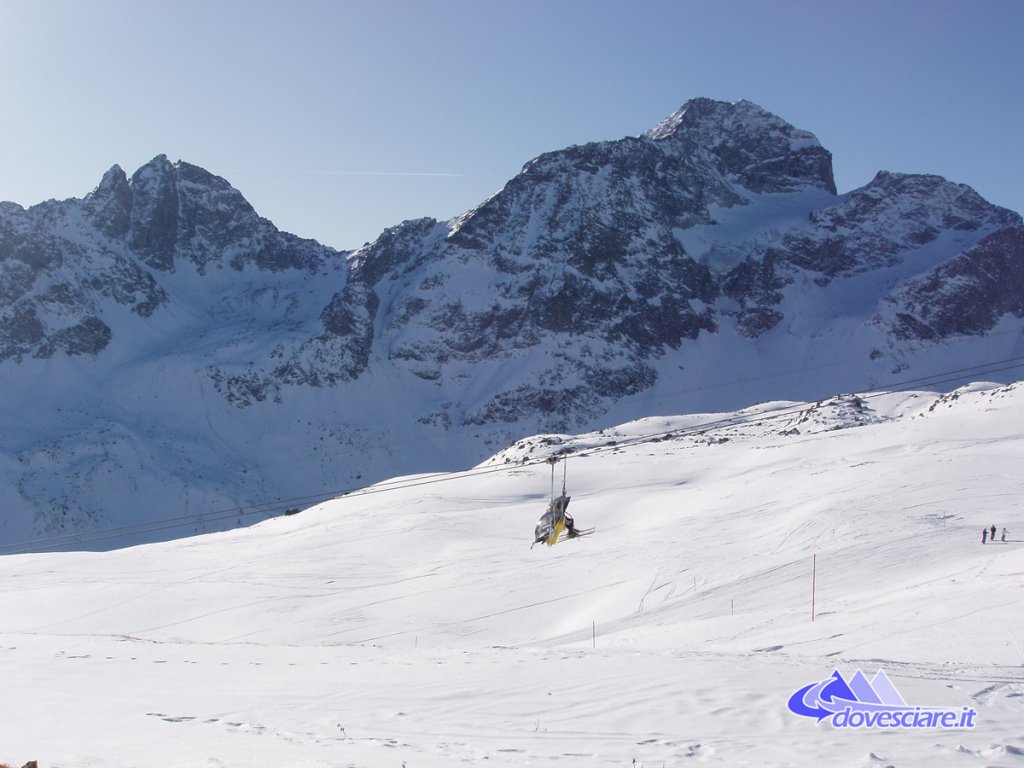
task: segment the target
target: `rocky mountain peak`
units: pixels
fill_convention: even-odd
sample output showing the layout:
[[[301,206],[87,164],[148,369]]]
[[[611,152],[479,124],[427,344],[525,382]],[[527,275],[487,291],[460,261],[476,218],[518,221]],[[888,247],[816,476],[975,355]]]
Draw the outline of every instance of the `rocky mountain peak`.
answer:
[[[673,252],[674,231],[713,223],[712,209],[748,205],[753,195],[807,191],[836,195],[831,155],[813,136],[748,101],[731,103],[695,98],[643,136],[578,145],[540,155],[531,162],[497,194],[477,208],[452,222],[451,244],[496,255],[550,259],[557,252],[575,251],[582,272],[590,276],[607,273],[613,253],[646,250],[655,239],[661,252]]]
[[[129,187],[128,179],[123,169],[117,163],[105,172],[99,184],[88,197],[109,197],[119,194],[119,191]]]
[[[99,184],[84,200],[84,207],[90,213],[97,228],[109,236],[116,237],[123,236],[130,228],[130,216],[133,204],[133,195],[131,186],[125,173],[120,166],[115,164],[103,176]]]
[[[117,335],[115,318],[126,309],[140,318],[149,318],[169,300],[161,280],[183,268],[204,276],[210,269],[232,273],[254,268],[256,272],[311,272],[327,268],[344,270],[345,254],[277,230],[270,221],[258,216],[242,194],[222,178],[186,162],[172,163],[161,153],[128,177],[120,166],[114,164],[85,198],[46,202],[26,210],[18,206],[0,206],[0,302],[0,360],[47,359],[62,351],[68,355],[99,355]],[[196,283],[192,298],[201,303],[202,283]]]
[[[132,182],[134,186],[146,180],[172,174],[174,170],[174,164],[171,163],[166,154],[160,153],[135,171],[132,177]]]
[[[806,185],[819,187],[836,194],[830,153],[823,148],[813,133],[796,128],[781,118],[748,101],[730,103],[697,97],[686,102],[681,108],[644,134],[646,139],[678,146],[679,150],[691,155],[707,155],[724,175],[735,178],[751,192],[787,191]]]
[[[174,181],[174,169],[165,155],[161,154],[137,170],[132,177],[133,208],[129,243],[132,249],[141,254],[147,264],[162,271],[171,271],[174,265],[175,245],[177,237],[177,222],[179,210],[178,199]]]
[[[321,247],[277,231],[270,222],[259,216],[242,194],[226,180],[198,166],[183,161],[171,162],[161,153],[136,171],[129,182],[130,206],[130,222],[120,231],[110,233],[126,235],[128,247],[150,267],[165,272],[174,272],[181,262],[191,262],[202,274],[211,264],[228,265],[238,270],[246,263],[253,262],[272,270],[293,268],[310,269],[320,262]]]
[[[688,100],[677,110],[643,135],[654,140],[669,140],[676,136],[706,134],[712,130],[718,129],[721,136],[721,130],[729,123],[735,123],[738,117],[748,124],[756,122],[771,121],[782,122],[776,117],[748,101],[728,102],[699,97]]]

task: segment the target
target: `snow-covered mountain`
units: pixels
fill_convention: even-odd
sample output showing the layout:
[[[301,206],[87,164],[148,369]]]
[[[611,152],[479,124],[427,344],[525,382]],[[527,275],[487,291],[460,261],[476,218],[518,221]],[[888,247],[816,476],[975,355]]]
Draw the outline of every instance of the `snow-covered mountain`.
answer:
[[[578,436],[550,435],[524,440],[466,472],[400,478],[250,528],[105,552],[37,553],[0,557],[0,760],[15,766],[36,758],[42,766],[180,768],[543,766],[569,768],[789,766],[1010,768],[1024,763],[1024,672],[1020,639],[1024,534],[1018,470],[1024,458],[1024,385],[977,384],[947,393],[919,392],[837,397],[818,403],[767,403],[735,413],[656,417]],[[793,713],[786,705],[794,692],[839,672],[849,680],[859,669],[869,678],[882,671],[909,707],[975,712],[971,728],[845,728]],[[597,530],[586,539],[530,549],[534,522],[546,505],[552,481],[544,458],[564,451],[574,519]],[[996,542],[981,544],[981,530],[996,525]]]
[[[159,156],[128,178],[116,165],[84,199],[0,206],[0,369],[5,395],[0,411],[0,542],[162,520],[188,524],[139,534],[171,536],[230,525],[390,475],[465,466],[527,434],[595,428],[655,413],[729,409],[768,399],[814,399],[982,365],[1023,355],[1024,235],[1020,215],[989,204],[968,187],[936,177],[883,172],[861,189],[837,196],[828,152],[815,137],[754,105],[695,99],[642,136],[573,147],[539,156],[482,205],[445,223],[427,219],[403,222],[358,251],[340,252],[276,231],[228,182],[194,166]]]

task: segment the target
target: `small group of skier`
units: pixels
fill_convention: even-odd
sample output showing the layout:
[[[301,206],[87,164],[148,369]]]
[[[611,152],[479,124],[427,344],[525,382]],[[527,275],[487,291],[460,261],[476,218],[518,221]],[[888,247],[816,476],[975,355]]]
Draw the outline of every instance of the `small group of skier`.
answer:
[[[989,528],[983,528],[982,541],[983,545],[988,541],[995,542],[996,538],[997,528],[994,524]],[[1006,542],[1006,537],[1008,532],[1005,527],[1002,529],[1000,541],[1004,543]]]

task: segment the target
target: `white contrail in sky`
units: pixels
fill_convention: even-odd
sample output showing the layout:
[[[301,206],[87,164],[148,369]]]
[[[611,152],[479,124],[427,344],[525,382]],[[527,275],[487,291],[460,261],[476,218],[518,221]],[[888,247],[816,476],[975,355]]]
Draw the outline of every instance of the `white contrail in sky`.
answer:
[[[464,174],[456,173],[430,172],[385,171],[315,171],[313,175],[339,175],[362,176],[400,176],[423,177],[460,177]]]

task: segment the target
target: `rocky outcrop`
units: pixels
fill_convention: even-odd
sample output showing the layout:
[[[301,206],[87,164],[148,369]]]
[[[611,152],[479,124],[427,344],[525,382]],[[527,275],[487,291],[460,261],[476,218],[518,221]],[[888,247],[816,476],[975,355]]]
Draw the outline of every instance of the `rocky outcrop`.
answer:
[[[345,270],[344,256],[315,242],[279,232],[269,221],[258,216],[242,195],[223,179],[182,161],[173,164],[162,154],[135,172],[130,180],[118,165],[106,172],[97,188],[82,200],[50,201],[27,209],[5,202],[0,211],[0,359],[47,358],[60,352],[70,355],[95,355],[104,350],[114,337],[110,318],[120,306],[145,319],[170,300],[163,276],[186,267],[202,276],[212,269],[239,272],[250,269],[272,274],[296,270],[311,274],[324,268]]]
[[[895,295],[886,298],[884,315],[877,318],[898,338],[934,341],[955,336],[977,336],[992,330],[1002,317],[1009,315],[1018,318],[1024,317],[1024,227],[1018,225],[1004,228],[982,239],[978,244],[920,276],[906,282]]]

